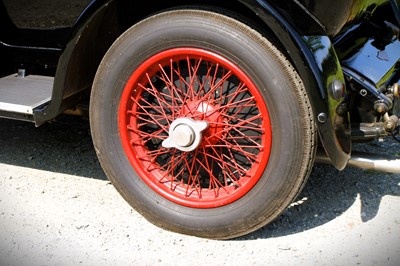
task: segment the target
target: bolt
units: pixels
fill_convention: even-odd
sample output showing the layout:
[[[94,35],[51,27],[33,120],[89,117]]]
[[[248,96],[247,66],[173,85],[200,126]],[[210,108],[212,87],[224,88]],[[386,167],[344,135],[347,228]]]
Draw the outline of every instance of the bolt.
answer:
[[[385,123],[385,128],[387,131],[391,131],[395,129],[396,123],[395,125],[394,121],[390,120]]]
[[[361,90],[360,91],[360,95],[364,97],[366,96],[368,92],[366,91],[368,90],[363,89]]]
[[[395,83],[392,87],[392,89],[394,97],[398,97],[400,96],[399,89],[399,83]]]
[[[381,102],[377,102],[379,101],[375,102],[374,108],[378,113],[382,114],[387,112],[388,110],[387,105],[385,103]]]
[[[348,110],[347,111],[347,107],[345,103],[342,103],[337,107],[336,112],[339,116],[342,116],[346,115],[346,114]]]

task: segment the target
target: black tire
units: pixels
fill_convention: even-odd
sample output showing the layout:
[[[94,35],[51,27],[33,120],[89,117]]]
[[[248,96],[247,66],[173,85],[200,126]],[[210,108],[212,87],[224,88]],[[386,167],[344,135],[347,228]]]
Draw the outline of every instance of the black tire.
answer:
[[[316,145],[316,136],[313,112],[301,79],[284,55],[268,40],[249,26],[231,17],[211,11],[185,9],[165,12],[149,17],[130,28],[112,45],[99,66],[92,89],[90,108],[90,122],[95,149],[104,171],[125,200],[136,210],[152,223],[165,229],[189,235],[214,239],[227,239],[247,234],[269,223],[281,214],[300,192],[313,166]],[[241,111],[232,111],[222,104],[231,98],[220,96],[218,107],[220,117],[230,112],[241,117],[237,121],[232,117],[229,122],[207,113],[216,100],[207,98],[207,104],[204,96],[211,87],[199,89],[193,85],[179,86],[168,94],[164,83],[158,92],[150,87],[160,81],[153,67],[158,67],[157,57],[167,50],[179,56],[184,51],[183,47],[200,54],[194,61],[211,52],[210,62],[233,62],[232,67],[239,79],[233,90],[234,97],[244,99],[239,89],[241,75],[250,79],[243,95],[253,95],[254,101],[249,108],[256,111],[257,119],[248,108],[244,116]],[[201,105],[200,115],[209,123],[201,139],[198,135],[185,133],[202,141],[193,151],[183,151],[177,148],[165,148],[161,147],[161,141],[168,136],[163,129],[179,116],[172,109],[176,107],[181,116],[189,101],[189,92],[181,93],[183,87],[196,95],[197,107]],[[172,176],[168,182],[169,189],[164,190],[163,177],[153,182],[155,176],[166,172]],[[246,125],[254,124],[246,119],[253,116],[255,129],[243,129],[234,125],[245,119]],[[177,185],[194,190],[194,198],[185,191],[175,197]],[[163,64],[164,71],[183,65],[181,58],[176,65]],[[200,84],[206,74],[198,70],[198,87],[208,87]],[[179,78],[195,70],[191,64],[189,70],[179,70]],[[229,124],[229,130],[218,131],[216,124]],[[205,205],[202,200],[215,192],[215,200],[211,197]],[[231,89],[221,89],[221,94],[231,95]],[[176,94],[188,101],[171,100]],[[239,194],[231,192],[237,181]],[[152,68],[140,69],[150,61]],[[218,140],[208,137],[219,132]],[[218,184],[210,189],[211,178]],[[219,149],[219,140],[228,139]],[[216,65],[204,68],[211,71],[216,69]],[[164,148],[168,156],[160,155]],[[151,158],[152,150],[159,153]],[[156,106],[157,102],[161,108],[145,108]],[[202,184],[204,176],[210,179]],[[156,118],[164,113],[165,118]],[[234,138],[231,132],[238,131]],[[217,174],[227,179],[218,179]],[[146,73],[153,79],[147,80]],[[268,112],[262,112],[265,105]],[[140,87],[141,82],[147,86]],[[171,86],[180,82],[174,81]]]

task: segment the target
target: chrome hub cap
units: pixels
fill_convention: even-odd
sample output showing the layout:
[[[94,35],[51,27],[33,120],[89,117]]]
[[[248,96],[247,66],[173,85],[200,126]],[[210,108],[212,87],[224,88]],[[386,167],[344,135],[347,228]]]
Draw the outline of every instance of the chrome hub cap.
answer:
[[[202,133],[208,126],[208,121],[196,121],[190,118],[184,118],[178,118],[171,123],[169,130],[169,137],[162,142],[162,146],[166,148],[175,148],[187,152],[195,150],[201,142],[202,138]]]

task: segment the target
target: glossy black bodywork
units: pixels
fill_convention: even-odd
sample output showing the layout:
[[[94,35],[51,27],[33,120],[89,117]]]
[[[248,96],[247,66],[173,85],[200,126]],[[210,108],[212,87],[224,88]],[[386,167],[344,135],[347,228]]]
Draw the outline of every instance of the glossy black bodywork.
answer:
[[[336,109],[340,104],[342,99],[336,100],[328,93],[328,89],[332,81],[336,79],[344,82],[344,79],[339,62],[334,52],[332,52],[332,45],[330,39],[326,36],[322,35],[312,36],[301,35],[271,4],[264,1],[256,1],[261,4],[265,11],[258,11],[260,16],[265,22],[278,36],[300,74],[304,82],[309,95],[316,115],[322,114],[327,119],[317,123],[318,127],[320,139],[324,146],[326,151],[332,162],[339,170],[345,167],[350,156],[351,149],[351,145],[348,127],[348,118],[344,116],[337,118]],[[320,43],[323,48],[316,50],[312,43]],[[337,122],[340,121],[340,126]]]
[[[65,110],[84,100],[89,100],[88,95],[98,64],[109,47],[120,34],[136,22],[151,14],[164,9],[185,5],[214,6],[231,10],[254,22],[265,30],[265,34],[271,37],[288,57],[301,76],[312,102],[321,142],[335,167],[342,170],[346,165],[351,153],[350,128],[349,114],[343,111],[343,106],[347,106],[348,96],[345,89],[339,98],[333,97],[330,88],[335,81],[345,83],[345,76],[341,66],[350,68],[369,80],[377,87],[390,83],[398,76],[399,44],[398,40],[377,48],[376,41],[379,37],[367,35],[366,21],[379,22],[389,17],[390,22],[398,25],[399,0],[341,0],[337,1],[319,0],[242,0],[225,2],[221,1],[186,1],[182,0],[166,1],[149,1],[145,7],[139,8],[134,1],[122,0],[42,0],[28,2],[19,0],[2,0],[0,7],[0,50],[2,62],[0,68],[0,75],[16,72],[17,68],[25,68],[29,73],[55,76],[52,100],[49,105],[35,111],[33,120],[38,126],[55,117]],[[371,61],[380,61],[380,68],[371,70],[371,62],[365,63],[359,55],[367,53],[373,54],[378,51],[382,57]]]
[[[378,88],[388,85],[395,76],[399,69],[398,62],[399,64],[400,41],[399,39],[394,37],[390,28],[386,28],[386,31],[369,22],[364,22],[354,27],[345,34],[336,40],[335,47],[336,47],[336,51],[341,60],[342,65],[354,70],[365,77]]]

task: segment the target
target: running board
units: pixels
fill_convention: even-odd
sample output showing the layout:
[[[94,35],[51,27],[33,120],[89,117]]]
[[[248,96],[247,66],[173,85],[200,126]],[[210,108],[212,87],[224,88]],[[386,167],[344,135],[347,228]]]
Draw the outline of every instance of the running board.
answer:
[[[16,113],[26,115],[33,115],[34,109],[46,104],[50,102],[51,98],[54,78],[46,76],[30,75],[24,77],[17,74],[13,74],[2,78],[0,78],[0,112],[4,113]]]
[[[352,152],[350,160],[348,162],[347,166],[367,170],[373,170],[382,172],[393,173],[400,173],[400,157],[396,156],[383,155],[379,154],[374,154],[362,152]],[[326,155],[324,151],[318,150],[315,162],[318,163],[330,164],[330,160]]]

